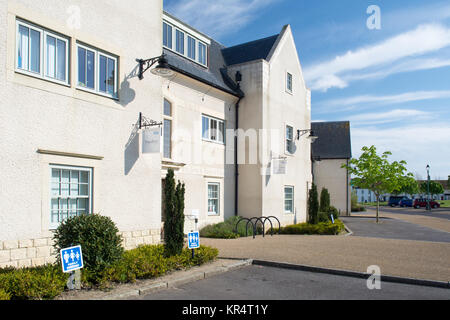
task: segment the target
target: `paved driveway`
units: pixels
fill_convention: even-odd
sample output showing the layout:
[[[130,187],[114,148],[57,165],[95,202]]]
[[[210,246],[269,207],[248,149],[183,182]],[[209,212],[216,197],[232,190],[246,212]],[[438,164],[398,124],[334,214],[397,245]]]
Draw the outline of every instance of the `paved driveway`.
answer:
[[[381,290],[368,290],[365,278],[361,279],[349,277],[267,267],[253,266],[244,268],[229,272],[207,279],[150,294],[139,299],[142,300],[278,300],[307,300],[322,299],[339,300],[356,299],[360,300],[367,299],[387,299],[391,300],[416,299],[450,299],[450,289],[381,282]]]
[[[407,222],[402,220],[389,218],[380,218],[380,222],[378,225],[374,217],[341,217],[340,219],[350,228],[354,236],[369,237],[392,239],[398,239],[424,241],[443,242],[450,243],[450,233]]]

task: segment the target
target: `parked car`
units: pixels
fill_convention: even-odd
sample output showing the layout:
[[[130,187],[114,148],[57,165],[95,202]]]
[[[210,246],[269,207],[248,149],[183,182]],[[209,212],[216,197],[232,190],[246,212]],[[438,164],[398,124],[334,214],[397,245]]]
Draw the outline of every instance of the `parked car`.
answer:
[[[402,196],[390,196],[388,203],[388,206],[394,207],[398,205],[399,205],[399,203],[402,199],[406,199],[406,197]]]
[[[413,199],[407,198],[402,198],[404,199],[400,200],[399,205],[401,207],[413,207]]]
[[[414,208],[418,209],[422,207],[426,207],[427,205],[427,199],[415,199],[413,204]],[[433,200],[430,200],[430,206],[433,208],[440,208],[440,204],[437,202]]]

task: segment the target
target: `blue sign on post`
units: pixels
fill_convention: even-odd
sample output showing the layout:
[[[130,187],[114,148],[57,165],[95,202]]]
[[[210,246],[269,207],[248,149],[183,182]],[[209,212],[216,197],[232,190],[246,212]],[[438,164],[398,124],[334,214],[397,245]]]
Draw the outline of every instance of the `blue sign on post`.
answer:
[[[64,273],[67,273],[84,268],[81,246],[78,245],[73,247],[62,249],[60,253],[61,257],[62,267]]]
[[[200,238],[199,233],[197,230],[196,232],[192,232],[188,234],[188,248],[191,249],[196,249],[200,247]]]

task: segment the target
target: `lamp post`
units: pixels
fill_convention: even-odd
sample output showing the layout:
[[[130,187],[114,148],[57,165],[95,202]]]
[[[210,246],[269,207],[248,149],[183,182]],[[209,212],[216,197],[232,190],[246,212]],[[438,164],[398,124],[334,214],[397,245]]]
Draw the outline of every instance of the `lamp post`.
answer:
[[[428,193],[427,198],[427,210],[431,211],[430,200],[430,177],[429,173],[430,167],[428,164],[426,168],[427,170],[427,195]]]

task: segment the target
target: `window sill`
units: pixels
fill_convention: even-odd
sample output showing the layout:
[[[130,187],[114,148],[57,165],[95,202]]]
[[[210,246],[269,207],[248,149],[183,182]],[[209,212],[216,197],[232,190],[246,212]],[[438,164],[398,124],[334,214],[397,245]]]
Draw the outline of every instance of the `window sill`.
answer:
[[[40,74],[31,72],[24,70],[19,69],[15,69],[15,72],[22,75],[31,77],[36,79],[45,81],[51,83],[58,84],[56,85],[61,85],[67,87],[71,87],[69,83],[50,78],[45,77]]]
[[[208,217],[219,217],[220,216],[220,212],[219,214],[213,213],[208,213]]]
[[[207,140],[209,139],[202,138],[202,141],[205,142],[211,143],[224,146],[226,145],[225,142],[221,142],[212,140]]]
[[[113,99],[111,100],[119,101],[119,98],[116,96],[106,94],[90,89],[78,86],[77,85],[76,89],[81,91],[89,93],[106,98]]]

